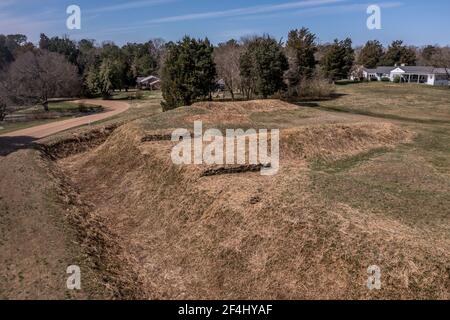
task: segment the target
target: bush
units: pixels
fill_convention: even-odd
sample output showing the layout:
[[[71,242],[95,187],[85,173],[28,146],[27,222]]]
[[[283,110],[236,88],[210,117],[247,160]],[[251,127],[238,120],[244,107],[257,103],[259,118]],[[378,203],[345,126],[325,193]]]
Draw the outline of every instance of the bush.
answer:
[[[400,83],[401,81],[401,77],[399,76],[395,76],[394,81],[394,83]]]
[[[390,78],[386,77],[384,77],[380,79],[382,80],[380,81],[385,82],[390,82]]]
[[[101,106],[95,105],[87,105],[82,103],[78,105],[78,111],[81,113],[85,113],[98,112],[102,110],[103,109]]]
[[[329,81],[329,80],[319,76],[316,76],[311,79],[303,81],[299,84],[298,89],[298,95],[300,98],[317,99],[330,97],[335,91],[335,85]]]
[[[334,82],[336,86],[337,85],[343,86],[346,85],[356,84],[362,82],[359,80],[339,80]]]

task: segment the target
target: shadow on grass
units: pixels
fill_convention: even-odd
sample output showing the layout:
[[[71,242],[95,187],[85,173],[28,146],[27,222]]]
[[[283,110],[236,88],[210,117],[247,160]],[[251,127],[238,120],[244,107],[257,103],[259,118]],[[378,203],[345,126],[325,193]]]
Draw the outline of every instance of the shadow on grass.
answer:
[[[350,109],[337,107],[325,106],[319,104],[320,101],[310,101],[308,102],[291,102],[301,107],[305,107],[318,109],[318,110],[335,112],[367,116],[377,118],[408,122],[416,123],[421,124],[450,124],[450,121],[446,120],[432,119],[421,119],[405,117],[397,115],[389,114],[384,114],[363,110]]]
[[[27,136],[19,136],[15,137],[0,137],[0,156],[5,156],[9,155],[9,154],[21,149],[33,149],[37,147],[38,146],[34,143],[37,139]]]
[[[213,100],[211,101],[207,100],[203,100],[201,101],[218,102],[244,102],[249,101],[256,100],[258,99],[253,99],[247,100],[247,99],[243,97],[238,97],[240,98],[235,98],[234,100],[230,98],[213,98]]]

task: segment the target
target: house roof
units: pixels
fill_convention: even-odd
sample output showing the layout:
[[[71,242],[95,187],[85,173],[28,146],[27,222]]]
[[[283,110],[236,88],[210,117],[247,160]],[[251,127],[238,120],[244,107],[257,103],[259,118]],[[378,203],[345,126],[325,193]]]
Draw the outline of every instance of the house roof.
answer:
[[[146,77],[138,77],[137,80],[138,83],[149,83],[151,84],[159,82],[161,80],[157,77],[153,76],[150,76]]]
[[[397,68],[402,70],[406,73],[411,74],[425,75],[432,74],[443,74],[450,73],[450,69],[447,69],[447,73],[445,68],[437,68],[425,66],[401,66],[395,67],[381,66],[374,69],[363,69],[368,73],[390,74],[393,70],[397,69]]]
[[[365,69],[363,70],[369,73],[377,73],[388,74],[397,67],[380,66],[375,69]]]
[[[450,68],[436,68],[434,71],[435,74],[450,74]]]
[[[402,70],[406,73],[421,74],[433,74],[435,68],[433,67],[415,66],[399,66],[401,67],[397,67]]]

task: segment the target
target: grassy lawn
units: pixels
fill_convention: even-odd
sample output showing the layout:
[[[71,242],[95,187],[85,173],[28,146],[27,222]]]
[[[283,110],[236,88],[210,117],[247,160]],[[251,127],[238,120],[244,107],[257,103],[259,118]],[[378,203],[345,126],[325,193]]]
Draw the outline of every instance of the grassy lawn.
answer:
[[[424,85],[383,83],[379,82],[371,82],[373,83],[355,84],[351,84],[343,86],[337,86],[339,98],[324,102],[319,103],[320,107],[327,110],[353,113],[388,119],[399,120],[403,120],[420,123],[449,123],[450,119],[449,104],[450,88],[438,87],[432,87]]]
[[[79,113],[98,112],[102,111],[102,107],[93,105],[87,105],[75,103],[68,101],[64,101],[62,102],[53,102],[49,103],[49,112],[54,113]],[[16,112],[16,114],[44,114],[46,113],[42,106],[33,106],[33,107],[21,109]]]
[[[394,298],[448,298],[450,177],[450,91],[428,87],[370,83],[337,86],[336,98],[326,101],[309,101],[295,105],[276,100],[225,102],[204,102],[162,113],[159,103],[161,96],[132,101],[132,108],[126,113],[108,121],[138,120],[120,129],[100,147],[83,155],[60,160],[59,165],[78,187],[81,195],[93,203],[110,228],[126,239],[124,246],[133,251],[141,268],[141,276],[165,291],[160,296],[176,297],[178,290],[166,290],[168,282],[176,289],[195,278],[211,277],[195,283],[194,290],[186,290],[186,297],[197,297],[198,292],[211,298],[255,296],[281,298],[379,299]],[[201,121],[208,128],[281,128],[281,171],[273,177],[263,177],[255,173],[202,177],[201,172],[209,166],[175,166],[169,157],[173,143],[166,141],[142,141],[145,135],[171,132],[176,128],[192,128],[194,121]],[[375,264],[383,270],[383,291],[367,292],[367,267]],[[154,266],[170,267],[180,278],[167,280]],[[179,275],[179,270],[189,270]]]
[[[392,121],[401,126],[416,133],[415,138],[409,143],[393,148],[383,148],[374,150],[341,160],[328,162],[320,160],[314,161],[310,165],[314,189],[328,201],[344,203],[373,214],[396,219],[408,225],[422,228],[426,231],[442,235],[450,231],[449,221],[450,195],[450,89],[413,85],[402,85],[379,83],[355,84],[337,87],[339,98],[323,102],[317,102],[316,109],[353,114],[368,115],[381,120]]]
[[[12,114],[19,115],[27,115],[30,119],[29,121],[5,122],[0,122],[0,134],[4,134],[15,131],[32,127],[63,120],[69,119],[75,116],[80,116],[104,111],[102,106],[81,104],[65,101],[63,102],[53,102],[49,103],[49,112],[45,112],[42,106],[35,106],[19,110]],[[35,119],[31,118],[35,117]]]
[[[161,92],[157,90],[153,91],[147,90],[142,90],[138,91],[133,89],[134,90],[129,90],[128,92],[122,91],[116,91],[112,94],[111,100],[141,100],[152,99],[152,98],[160,96]]]

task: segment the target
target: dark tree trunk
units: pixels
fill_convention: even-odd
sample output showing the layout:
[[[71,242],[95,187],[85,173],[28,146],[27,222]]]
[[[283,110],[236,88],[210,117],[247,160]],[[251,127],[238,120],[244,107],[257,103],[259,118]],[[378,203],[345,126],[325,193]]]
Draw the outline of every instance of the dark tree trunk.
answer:
[[[45,112],[49,112],[49,110],[48,101],[46,101],[41,105],[43,105]]]
[[[4,120],[6,116],[6,105],[5,105],[1,103],[0,104],[0,122]]]

